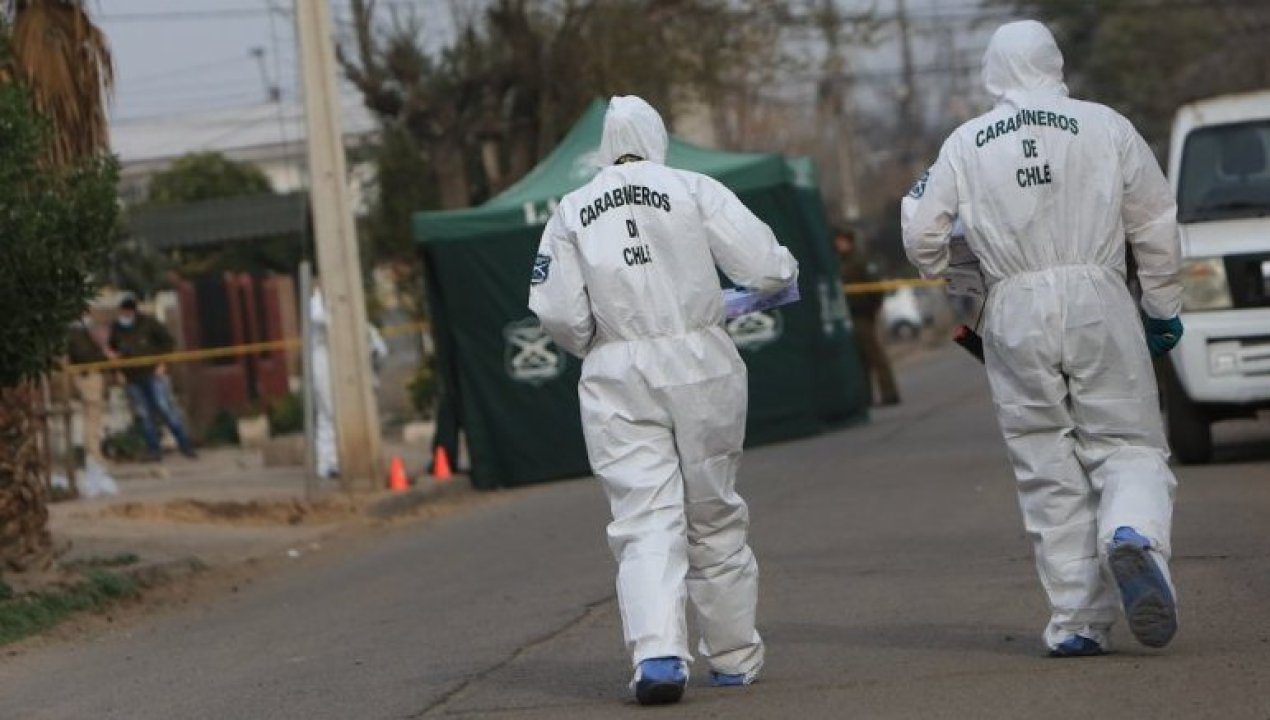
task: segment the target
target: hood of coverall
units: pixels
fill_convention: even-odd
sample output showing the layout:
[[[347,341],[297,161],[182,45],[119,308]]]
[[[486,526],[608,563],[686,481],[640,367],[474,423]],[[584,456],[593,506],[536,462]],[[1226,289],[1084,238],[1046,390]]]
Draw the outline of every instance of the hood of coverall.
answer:
[[[612,98],[605,116],[600,149],[600,161],[603,166],[611,165],[624,155],[633,155],[664,165],[669,140],[665,125],[659,113],[643,99],[635,96],[617,96]]]
[[[1052,34],[1046,26],[1038,22],[1029,20],[1005,24],[996,30],[984,55],[982,77],[986,89],[997,102],[1008,101],[1030,94],[1053,94],[1066,95],[1068,91],[1063,81],[1063,57]]]

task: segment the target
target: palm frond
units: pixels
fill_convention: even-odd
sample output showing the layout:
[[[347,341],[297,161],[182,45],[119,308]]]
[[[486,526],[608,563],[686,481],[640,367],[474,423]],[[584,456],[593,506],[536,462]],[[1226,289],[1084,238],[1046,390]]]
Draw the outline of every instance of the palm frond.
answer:
[[[102,152],[109,148],[108,103],[114,83],[113,61],[106,36],[89,16],[84,0],[9,0],[8,6],[12,35],[13,73],[27,84],[37,107],[53,124],[50,153],[53,163],[67,163]]]

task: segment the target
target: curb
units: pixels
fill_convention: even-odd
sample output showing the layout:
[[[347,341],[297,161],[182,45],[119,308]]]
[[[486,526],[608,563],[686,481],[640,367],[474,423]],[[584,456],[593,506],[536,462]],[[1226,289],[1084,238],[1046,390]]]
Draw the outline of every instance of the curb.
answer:
[[[426,487],[414,488],[406,492],[383,498],[369,505],[365,511],[366,516],[379,520],[389,520],[407,515],[436,499],[452,497],[475,492],[467,478],[463,476],[455,476],[455,478],[439,484],[432,480]]]
[[[191,556],[185,558],[149,563],[129,568],[116,570],[119,574],[124,575],[133,579],[144,588],[151,588],[181,578],[194,575],[208,570],[210,566],[197,557]]]

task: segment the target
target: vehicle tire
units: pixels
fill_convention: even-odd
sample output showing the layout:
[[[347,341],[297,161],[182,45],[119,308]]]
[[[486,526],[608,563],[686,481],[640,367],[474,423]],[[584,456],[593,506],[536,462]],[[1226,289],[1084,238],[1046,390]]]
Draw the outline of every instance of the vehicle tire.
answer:
[[[912,322],[906,321],[900,321],[891,326],[891,333],[894,338],[905,341],[912,340],[918,337],[920,333],[920,328]]]
[[[1183,465],[1204,464],[1211,462],[1213,454],[1211,419],[1204,411],[1203,407],[1192,402],[1187,395],[1168,362],[1162,372],[1163,378],[1162,396],[1166,429],[1173,456]]]

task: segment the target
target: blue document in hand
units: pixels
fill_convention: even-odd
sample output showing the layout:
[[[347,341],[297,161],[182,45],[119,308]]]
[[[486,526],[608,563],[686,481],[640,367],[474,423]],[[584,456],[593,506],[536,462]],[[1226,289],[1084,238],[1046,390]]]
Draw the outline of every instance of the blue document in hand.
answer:
[[[738,288],[731,288],[723,291],[726,319],[733,319],[740,316],[773,308],[793,303],[800,299],[798,284],[795,282],[783,289],[775,292],[765,294],[750,290]]]

